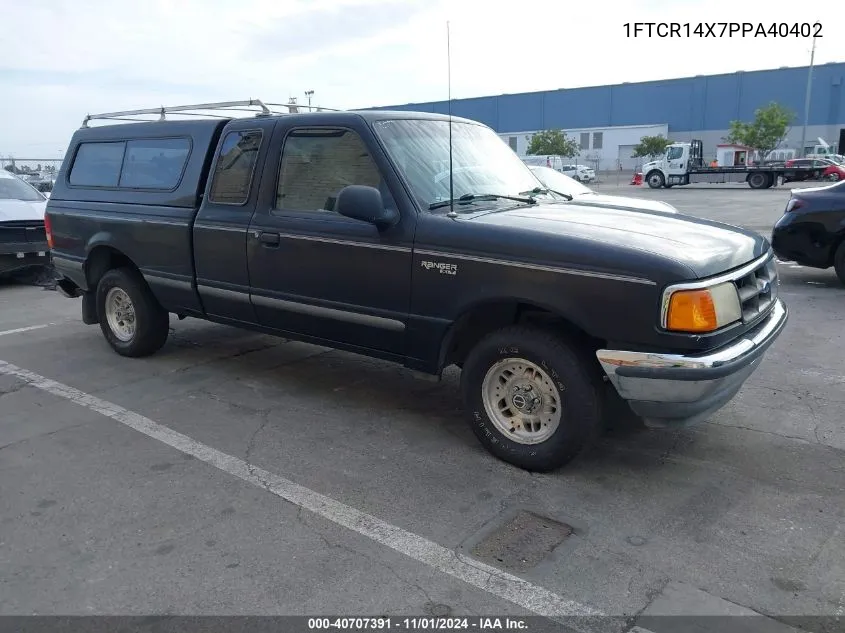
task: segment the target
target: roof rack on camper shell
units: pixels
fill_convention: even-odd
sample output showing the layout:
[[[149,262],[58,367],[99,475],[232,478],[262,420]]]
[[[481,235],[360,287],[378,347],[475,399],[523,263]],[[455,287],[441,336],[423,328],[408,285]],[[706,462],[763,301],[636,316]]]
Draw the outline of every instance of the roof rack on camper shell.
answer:
[[[99,120],[149,122],[149,119],[133,117],[157,115],[160,122],[166,120],[166,114],[174,114],[210,118],[232,118],[220,113],[229,112],[253,112],[257,116],[265,116],[330,111],[339,111],[334,109],[322,107],[298,104],[292,97],[291,102],[285,104],[277,103],[266,103],[258,99],[252,99],[237,101],[217,102],[172,106],[162,106],[154,108],[132,110],[86,115],[82,123],[82,128],[87,128],[89,121]],[[270,108],[287,108],[287,112],[274,110]],[[208,112],[218,112],[213,114]]]

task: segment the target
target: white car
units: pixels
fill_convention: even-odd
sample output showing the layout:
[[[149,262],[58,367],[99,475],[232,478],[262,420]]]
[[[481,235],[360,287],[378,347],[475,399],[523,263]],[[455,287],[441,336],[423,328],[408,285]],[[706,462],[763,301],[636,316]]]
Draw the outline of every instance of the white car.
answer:
[[[540,166],[528,166],[544,186],[554,192],[571,196],[580,205],[593,205],[605,208],[612,207],[668,213],[678,213],[677,209],[671,205],[662,201],[623,196],[600,194],[578,182],[574,179],[552,168]]]
[[[0,169],[0,276],[24,268],[49,264],[49,248],[46,241],[44,222],[47,198],[27,182],[4,169]]]
[[[586,183],[590,183],[595,181],[596,177],[594,169],[583,165],[579,165],[564,165],[560,172],[567,176],[568,176],[579,182]]]
[[[532,155],[521,158],[530,168],[544,166],[555,170],[579,182],[591,183],[596,180],[595,170],[585,165],[571,164],[564,163],[560,156]]]

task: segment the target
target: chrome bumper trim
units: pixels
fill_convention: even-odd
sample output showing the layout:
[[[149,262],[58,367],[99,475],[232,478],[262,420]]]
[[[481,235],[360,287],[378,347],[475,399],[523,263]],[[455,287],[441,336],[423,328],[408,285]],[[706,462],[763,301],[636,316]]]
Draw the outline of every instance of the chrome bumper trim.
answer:
[[[705,419],[729,402],[756,368],[765,352],[782,331],[788,319],[788,310],[779,298],[762,323],[738,340],[721,349],[702,355],[682,355],[600,349],[595,353],[608,378],[622,398],[626,400],[634,411],[653,424],[662,426],[692,423]]]

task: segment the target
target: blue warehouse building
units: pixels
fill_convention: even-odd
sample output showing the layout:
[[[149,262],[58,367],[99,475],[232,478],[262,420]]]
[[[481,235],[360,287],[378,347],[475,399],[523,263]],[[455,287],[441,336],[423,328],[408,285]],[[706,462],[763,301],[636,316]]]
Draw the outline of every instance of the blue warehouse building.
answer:
[[[590,162],[602,170],[635,168],[639,161],[630,156],[641,136],[662,134],[674,141],[703,140],[706,155],[715,156],[717,144],[722,143],[732,120],[752,121],[755,109],[774,101],[792,110],[796,115],[779,157],[788,158],[800,149],[809,66],[644,82],[452,100],[452,114],[483,122],[492,128],[522,156],[532,133],[548,129],[561,129],[581,143],[579,160]],[[838,144],[841,129],[845,127],[845,62],[814,66],[806,141],[808,154],[821,138],[833,147]],[[379,107],[389,109],[448,113],[448,105],[445,101]]]

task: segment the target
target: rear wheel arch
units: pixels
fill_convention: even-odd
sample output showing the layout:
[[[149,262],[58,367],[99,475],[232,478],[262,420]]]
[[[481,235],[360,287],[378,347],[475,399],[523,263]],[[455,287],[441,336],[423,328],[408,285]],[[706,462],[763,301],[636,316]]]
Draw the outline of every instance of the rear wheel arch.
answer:
[[[114,268],[132,268],[140,272],[138,268],[131,259],[119,250],[111,246],[105,245],[97,245],[90,250],[84,264],[84,272],[89,291],[95,291],[98,283],[105,273]]]

